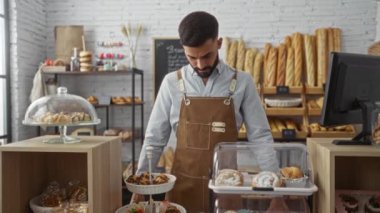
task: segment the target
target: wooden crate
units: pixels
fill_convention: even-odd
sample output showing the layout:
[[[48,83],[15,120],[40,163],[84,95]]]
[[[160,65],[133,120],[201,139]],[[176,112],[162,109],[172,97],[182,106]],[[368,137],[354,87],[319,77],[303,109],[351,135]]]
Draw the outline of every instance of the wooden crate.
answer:
[[[41,142],[54,136],[43,136],[15,143],[8,144],[0,147],[0,159],[1,179],[0,183],[1,197],[0,202],[1,212],[5,213],[22,212],[30,212],[29,205],[29,200],[40,194],[49,182],[55,180],[62,184],[66,183],[70,180],[77,179],[87,186],[88,190],[88,196],[89,212],[98,212],[100,213],[113,212],[122,205],[122,201],[121,197],[122,191],[121,176],[122,178],[121,151],[121,141],[119,137],[96,137],[92,136],[82,137],[83,141],[75,144],[48,144]]]

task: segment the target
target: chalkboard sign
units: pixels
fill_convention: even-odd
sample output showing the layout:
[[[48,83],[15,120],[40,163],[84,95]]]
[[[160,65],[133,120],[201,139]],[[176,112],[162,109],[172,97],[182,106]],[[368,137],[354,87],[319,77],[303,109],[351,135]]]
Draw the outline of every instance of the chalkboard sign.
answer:
[[[156,97],[162,81],[167,73],[178,70],[180,68],[188,64],[188,62],[185,56],[183,48],[178,38],[153,38],[154,68],[154,82],[155,86],[154,87],[155,97]]]

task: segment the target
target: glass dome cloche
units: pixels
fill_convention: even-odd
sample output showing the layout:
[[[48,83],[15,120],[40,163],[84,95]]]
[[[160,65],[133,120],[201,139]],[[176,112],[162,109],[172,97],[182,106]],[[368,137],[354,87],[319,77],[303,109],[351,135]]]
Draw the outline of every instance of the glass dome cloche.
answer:
[[[67,87],[58,87],[56,95],[50,95],[42,97],[34,101],[28,108],[26,112],[25,117],[22,123],[25,125],[48,127],[46,126],[59,126],[60,137],[52,138],[44,142],[51,143],[73,143],[80,142],[80,139],[67,136],[66,134],[67,130],[67,126],[73,126],[96,125],[100,123],[100,119],[98,117],[94,107],[85,99],[77,95],[67,94]]]

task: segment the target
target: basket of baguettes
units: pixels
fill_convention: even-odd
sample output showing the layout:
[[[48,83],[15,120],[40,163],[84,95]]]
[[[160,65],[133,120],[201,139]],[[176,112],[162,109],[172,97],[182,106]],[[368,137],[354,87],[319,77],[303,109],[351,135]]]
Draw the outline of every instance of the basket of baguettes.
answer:
[[[282,138],[282,134],[283,130],[294,130],[296,134],[295,137],[298,138],[306,138],[307,134],[308,134],[307,129],[306,127],[300,124],[297,124],[293,119],[287,118],[270,118],[268,119],[272,134],[274,138]]]

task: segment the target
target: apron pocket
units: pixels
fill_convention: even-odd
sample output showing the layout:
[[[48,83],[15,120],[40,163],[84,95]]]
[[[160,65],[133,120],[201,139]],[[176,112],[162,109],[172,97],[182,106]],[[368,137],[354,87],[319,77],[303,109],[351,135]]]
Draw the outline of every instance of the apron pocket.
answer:
[[[190,149],[205,150],[209,150],[210,148],[210,141],[211,127],[210,123],[205,124],[203,123],[198,123],[186,122],[186,140],[187,148]]]

